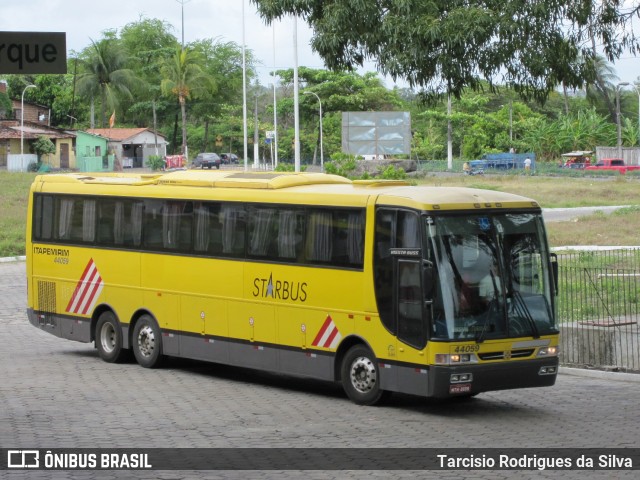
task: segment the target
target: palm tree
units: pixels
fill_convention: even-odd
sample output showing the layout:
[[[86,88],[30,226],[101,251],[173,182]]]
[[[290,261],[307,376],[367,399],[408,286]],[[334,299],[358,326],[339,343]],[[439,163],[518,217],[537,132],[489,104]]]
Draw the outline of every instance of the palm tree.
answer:
[[[619,77],[617,76],[614,68],[611,63],[606,60],[602,55],[596,54],[591,58],[591,66],[594,77],[592,82],[587,83],[586,88],[587,98],[591,104],[597,106],[600,101],[604,102],[604,105],[613,123],[617,121],[616,110],[614,102],[611,97],[613,91],[615,92],[616,85],[619,81]]]
[[[186,104],[187,100],[204,95],[207,91],[213,87],[213,82],[203,71],[200,65],[202,61],[201,55],[195,50],[178,46],[175,53],[163,66],[161,70],[162,75],[161,88],[163,94],[176,97],[180,106],[182,123],[182,144],[181,153],[188,157],[186,123]]]
[[[132,70],[125,68],[127,57],[125,51],[116,39],[106,38],[96,43],[92,40],[92,45],[85,52],[85,57],[82,63],[84,72],[78,75],[77,86],[79,93],[91,98],[92,102],[95,96],[99,95],[101,99],[101,107],[102,127],[106,127],[107,109],[114,111],[118,104],[118,95],[122,94],[131,98],[131,88],[136,84],[136,77]]]

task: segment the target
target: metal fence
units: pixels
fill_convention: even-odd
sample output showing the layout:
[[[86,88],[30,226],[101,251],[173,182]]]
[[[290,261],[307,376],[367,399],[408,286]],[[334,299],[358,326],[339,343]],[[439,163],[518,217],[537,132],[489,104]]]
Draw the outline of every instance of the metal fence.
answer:
[[[634,249],[558,254],[559,276],[558,317],[561,334],[561,361],[563,365],[615,370],[640,372],[640,331],[638,327],[640,316],[640,248]]]

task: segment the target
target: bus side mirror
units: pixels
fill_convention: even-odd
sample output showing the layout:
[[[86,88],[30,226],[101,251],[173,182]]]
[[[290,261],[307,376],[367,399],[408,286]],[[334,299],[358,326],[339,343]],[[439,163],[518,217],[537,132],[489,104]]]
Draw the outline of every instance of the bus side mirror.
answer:
[[[555,295],[558,295],[559,289],[558,285],[559,275],[557,256],[554,252],[550,256],[553,279],[554,285],[554,291]]]

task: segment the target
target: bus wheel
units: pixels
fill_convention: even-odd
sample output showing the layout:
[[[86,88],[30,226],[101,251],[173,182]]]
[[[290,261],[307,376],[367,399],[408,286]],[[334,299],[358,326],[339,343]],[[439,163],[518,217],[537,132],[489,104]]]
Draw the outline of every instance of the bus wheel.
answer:
[[[384,392],[380,387],[379,370],[372,352],[367,348],[361,345],[356,345],[349,350],[345,356],[343,361],[341,375],[343,387],[347,395],[354,403],[362,405],[374,405],[382,399]]]
[[[125,359],[127,350],[123,348],[122,331],[114,313],[110,311],[105,311],[99,317],[96,326],[95,341],[95,345],[101,359],[110,363],[117,363]]]
[[[162,342],[161,331],[152,317],[148,315],[143,315],[137,322],[133,332],[133,337],[132,341],[134,354],[137,361],[140,365],[146,368],[155,368],[159,367],[163,359],[162,350]]]

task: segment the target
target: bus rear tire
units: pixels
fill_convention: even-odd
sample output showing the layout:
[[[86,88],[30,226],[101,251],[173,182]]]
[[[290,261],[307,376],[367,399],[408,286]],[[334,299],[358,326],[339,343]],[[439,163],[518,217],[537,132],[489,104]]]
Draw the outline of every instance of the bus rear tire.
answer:
[[[380,388],[380,373],[375,357],[369,349],[361,345],[356,345],[347,352],[343,360],[341,371],[341,377],[344,391],[353,402],[360,405],[373,405],[379,403],[385,396],[386,392]]]
[[[110,311],[105,311],[100,315],[96,324],[95,337],[95,345],[99,355],[102,360],[109,363],[118,363],[126,359],[128,352],[123,346],[122,330],[118,321],[114,313]]]
[[[162,353],[162,334],[154,319],[149,315],[145,314],[139,318],[134,328],[132,342],[133,350],[136,360],[142,367],[149,368],[155,368],[160,367],[164,357]]]

